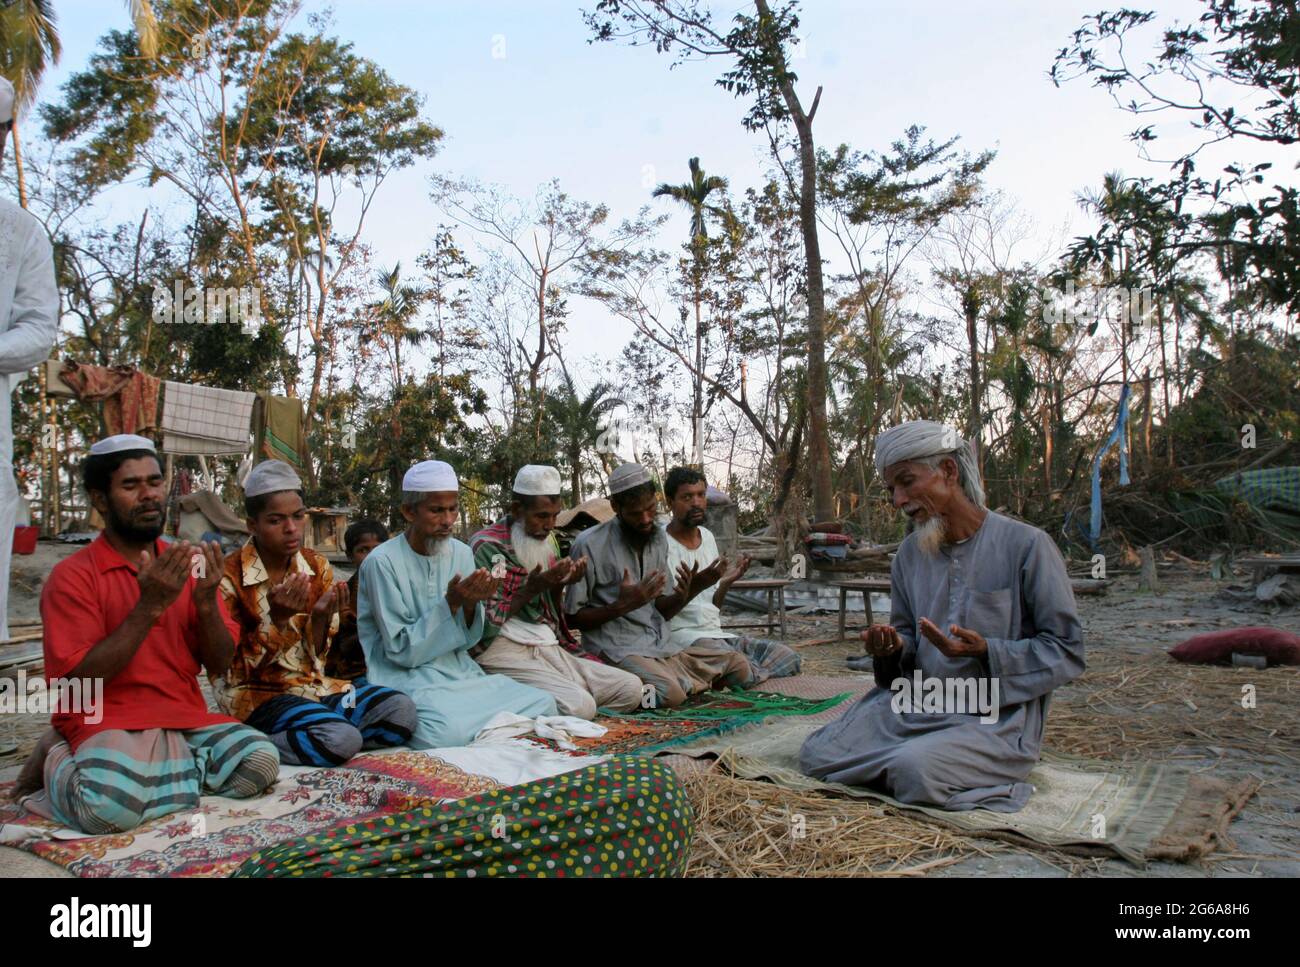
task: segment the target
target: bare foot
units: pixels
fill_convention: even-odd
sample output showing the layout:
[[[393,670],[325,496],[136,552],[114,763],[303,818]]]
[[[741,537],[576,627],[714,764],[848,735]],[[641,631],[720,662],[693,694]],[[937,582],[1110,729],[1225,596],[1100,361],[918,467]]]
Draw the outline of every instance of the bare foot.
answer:
[[[36,792],[43,788],[44,782],[43,769],[48,753],[63,739],[53,727],[46,730],[22,767],[13,790],[14,799],[18,799]]]

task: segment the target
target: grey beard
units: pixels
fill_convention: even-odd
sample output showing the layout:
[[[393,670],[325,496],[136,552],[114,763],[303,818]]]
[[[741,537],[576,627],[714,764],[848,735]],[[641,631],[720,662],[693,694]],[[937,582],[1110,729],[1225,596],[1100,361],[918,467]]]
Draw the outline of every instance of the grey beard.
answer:
[[[511,530],[511,542],[516,557],[525,570],[530,572],[539,565],[544,570],[548,570],[554,560],[552,546],[549,538],[540,539],[529,536],[521,523],[513,522]]]
[[[449,538],[445,537],[438,538],[436,537],[427,538],[426,545],[426,553],[430,556],[438,556],[445,550],[448,544]]]
[[[946,522],[942,516],[933,516],[924,523],[918,526],[914,531],[919,549],[924,553],[932,556],[938,554],[946,536]]]

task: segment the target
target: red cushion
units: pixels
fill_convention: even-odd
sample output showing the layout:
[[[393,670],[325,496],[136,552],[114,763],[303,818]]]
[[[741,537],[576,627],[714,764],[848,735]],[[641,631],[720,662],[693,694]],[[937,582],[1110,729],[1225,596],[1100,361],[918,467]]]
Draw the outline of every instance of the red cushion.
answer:
[[[1300,636],[1279,629],[1267,627],[1246,627],[1196,635],[1177,646],[1167,653],[1178,661],[1193,663],[1229,663],[1233,652],[1265,656],[1271,664],[1300,665]]]

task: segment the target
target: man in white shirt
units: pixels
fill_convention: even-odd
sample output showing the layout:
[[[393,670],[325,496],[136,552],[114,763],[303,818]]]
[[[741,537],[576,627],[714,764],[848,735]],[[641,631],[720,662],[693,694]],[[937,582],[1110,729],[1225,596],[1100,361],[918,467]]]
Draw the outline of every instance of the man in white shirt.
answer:
[[[8,639],[7,606],[10,564],[19,497],[13,470],[13,438],[10,394],[18,376],[47,359],[55,339],[59,310],[51,244],[44,228],[37,219],[7,199],[0,199],[0,395],[4,396],[0,411],[0,641]],[[15,104],[14,89],[8,80],[0,77],[0,162],[13,124]]]
[[[771,678],[799,674],[802,660],[796,651],[779,642],[755,637],[740,636],[721,630],[720,607],[730,587],[746,573],[750,563],[749,558],[742,556],[732,565],[723,564],[723,573],[711,596],[702,594],[692,599],[670,622],[670,634],[673,644],[687,647],[705,639],[729,646],[747,656],[753,669],[753,685]],[[672,468],[666,479],[664,489],[673,520],[667,525],[670,573],[676,573],[679,566],[697,564],[702,571],[719,558],[716,540],[710,530],[703,526],[707,504],[707,481],[703,474],[690,468]]]

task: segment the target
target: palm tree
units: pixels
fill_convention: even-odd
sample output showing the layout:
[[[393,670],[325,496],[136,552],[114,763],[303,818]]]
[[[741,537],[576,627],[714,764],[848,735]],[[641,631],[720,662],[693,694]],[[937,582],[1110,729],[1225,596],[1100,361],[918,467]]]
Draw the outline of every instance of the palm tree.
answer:
[[[14,85],[16,98],[12,139],[20,207],[28,207],[18,119],[33,103],[47,68],[58,64],[61,54],[61,45],[51,0],[9,0],[0,4],[0,73]],[[137,33],[142,54],[151,59],[157,56],[160,28],[150,0],[126,0]]]
[[[154,59],[157,55],[160,36],[160,28],[151,4],[150,0],[127,0],[127,4],[139,41],[140,50],[145,58]]]
[[[695,321],[695,370],[694,379],[692,433],[693,452],[697,461],[700,457],[702,442],[699,438],[703,404],[703,378],[701,296],[704,256],[707,239],[706,213],[726,218],[726,210],[708,203],[709,196],[715,192],[724,192],[728,185],[727,179],[719,176],[706,176],[701,167],[697,156],[689,159],[691,181],[678,185],[660,184],[652,193],[652,197],[668,197],[688,207],[692,213],[690,245],[694,264],[693,277]]]
[[[377,282],[383,294],[382,298],[367,305],[374,319],[376,336],[389,353],[396,398],[404,381],[401,357],[402,344],[419,345],[429,336],[427,332],[411,325],[426,297],[424,291],[402,279],[400,261],[390,270],[381,270],[377,275]]]
[[[58,63],[62,51],[51,0],[15,0],[0,7],[0,71],[13,84],[15,92],[14,121],[11,129],[20,207],[27,208],[27,196],[19,130],[18,119],[32,103],[47,68]]]
[[[561,442],[571,475],[571,497],[575,506],[583,501],[582,474],[582,460],[584,452],[596,439],[603,428],[604,416],[613,409],[624,404],[624,400],[607,395],[614,389],[610,383],[600,381],[580,397],[570,374],[563,369],[561,386],[548,396],[546,402],[549,417]]]

